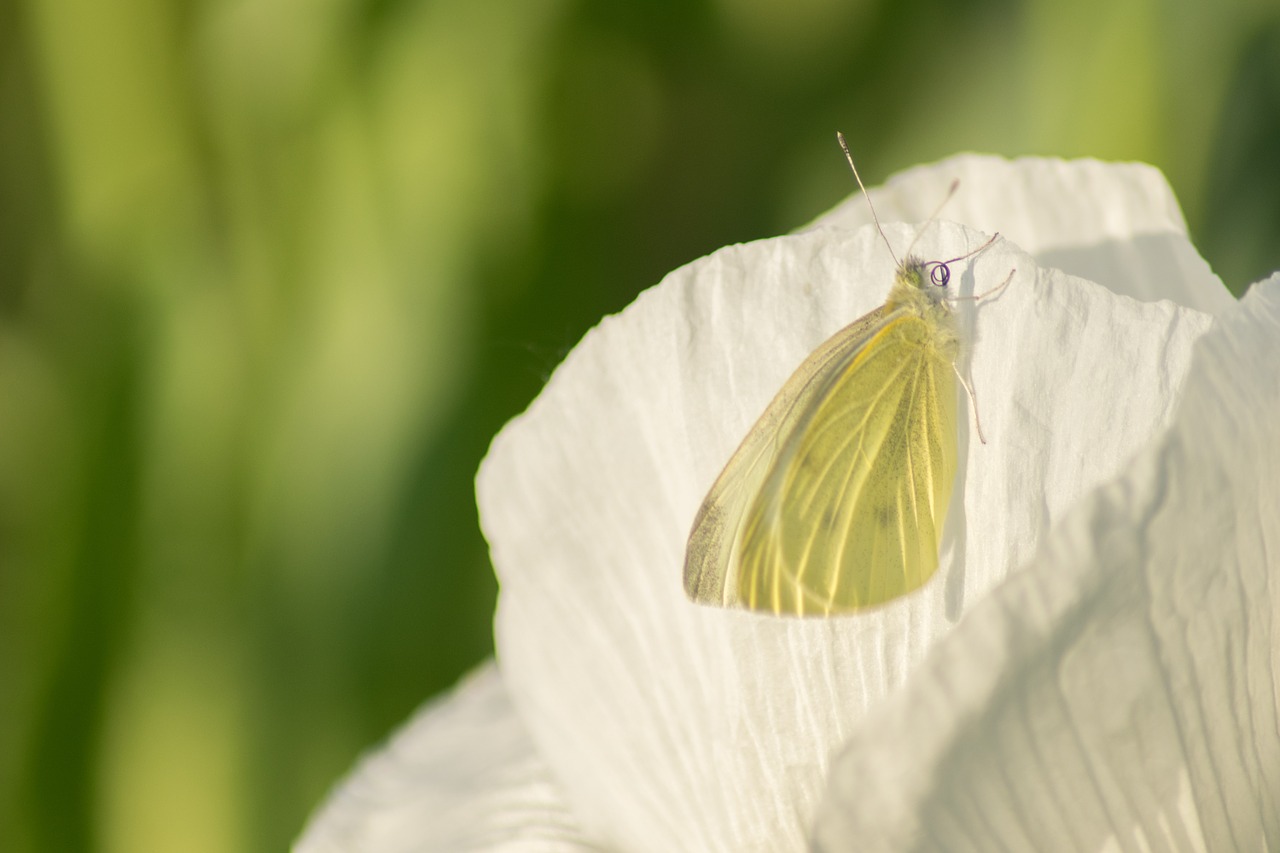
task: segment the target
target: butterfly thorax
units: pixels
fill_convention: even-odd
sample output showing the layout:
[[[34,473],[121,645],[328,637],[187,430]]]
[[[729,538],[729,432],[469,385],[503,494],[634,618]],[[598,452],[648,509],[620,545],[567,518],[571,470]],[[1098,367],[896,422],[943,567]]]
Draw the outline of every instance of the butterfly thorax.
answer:
[[[892,286],[884,307],[886,313],[904,312],[918,316],[926,320],[928,329],[932,332],[933,344],[944,357],[952,358],[958,345],[958,338],[950,309],[947,304],[947,294],[945,284],[936,284],[930,273],[930,264],[917,257],[909,256],[897,268]]]

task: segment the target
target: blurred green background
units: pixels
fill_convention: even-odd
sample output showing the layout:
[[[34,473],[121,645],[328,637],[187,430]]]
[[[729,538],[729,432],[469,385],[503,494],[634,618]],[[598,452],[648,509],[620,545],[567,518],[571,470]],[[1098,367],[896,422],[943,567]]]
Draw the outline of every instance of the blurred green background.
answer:
[[[789,231],[853,189],[832,131],[844,129],[869,180],[964,149],[1146,160],[1166,170],[1203,253],[1236,291],[1280,264],[1280,16],[1274,2],[1167,2],[724,0],[632,4],[502,0],[7,0],[0,8],[0,843],[4,851],[265,851],[285,848],[332,782],[418,705],[490,652],[495,585],[475,517],[471,477],[493,433],[532,399],[549,372],[588,327],[675,267],[725,244]]]

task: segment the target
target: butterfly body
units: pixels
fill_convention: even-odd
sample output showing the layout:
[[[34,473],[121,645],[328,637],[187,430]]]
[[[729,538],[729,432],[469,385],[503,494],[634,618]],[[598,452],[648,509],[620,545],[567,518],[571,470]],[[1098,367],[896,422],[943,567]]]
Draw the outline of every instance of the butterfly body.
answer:
[[[689,536],[684,575],[686,593],[693,601],[795,616],[848,614],[882,604],[921,587],[937,569],[939,545],[956,466],[956,380],[954,366],[960,343],[946,298],[947,266],[909,258],[899,265],[886,303],[835,334],[801,364],[748,433],[705,499]]]

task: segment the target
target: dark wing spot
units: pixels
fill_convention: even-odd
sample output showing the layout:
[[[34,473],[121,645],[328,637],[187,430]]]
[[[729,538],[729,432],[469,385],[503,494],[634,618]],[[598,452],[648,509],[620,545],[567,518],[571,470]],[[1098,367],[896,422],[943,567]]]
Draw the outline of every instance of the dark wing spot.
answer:
[[[828,506],[822,511],[820,522],[820,529],[826,531],[831,531],[835,523],[836,517],[835,508],[832,506]]]

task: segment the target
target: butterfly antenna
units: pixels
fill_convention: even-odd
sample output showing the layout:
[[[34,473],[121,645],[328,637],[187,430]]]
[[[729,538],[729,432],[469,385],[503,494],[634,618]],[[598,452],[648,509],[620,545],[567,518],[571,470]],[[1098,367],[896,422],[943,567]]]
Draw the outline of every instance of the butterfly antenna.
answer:
[[[901,265],[890,244],[884,232],[870,197],[861,179],[844,136],[841,132],[837,131],[837,137],[840,145],[852,170],[859,187],[867,203],[877,228],[896,265]]]
[[[951,183],[947,192],[926,221],[927,224],[937,219],[942,210],[955,194],[960,184],[960,180],[956,178]]]
[[[952,181],[947,192],[931,214],[920,227],[915,237],[910,244],[906,253],[909,256],[915,244],[923,234],[929,225],[933,223],[938,217],[942,210],[955,194],[958,189],[960,182],[958,178]],[[950,261],[944,263],[950,263]]]

